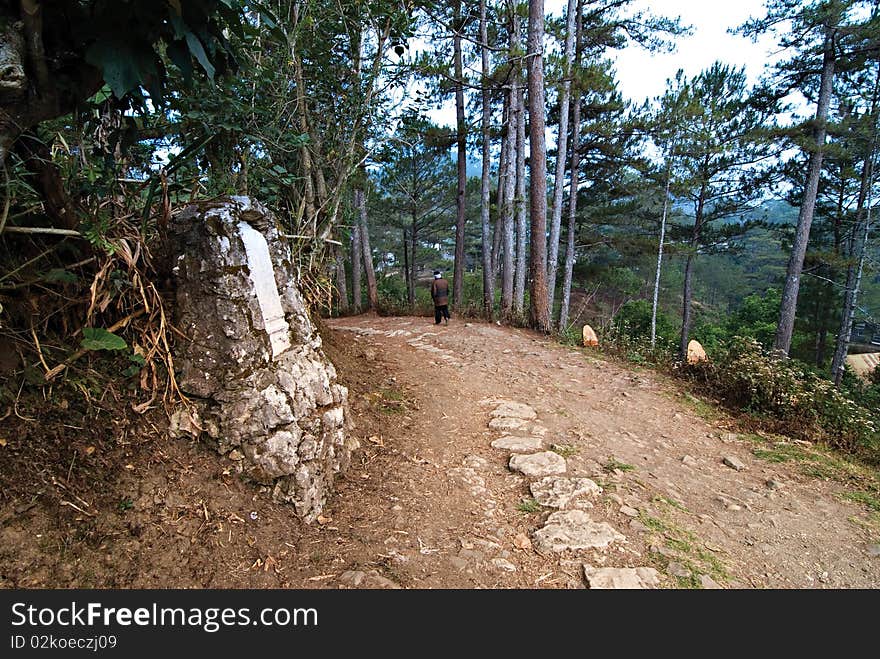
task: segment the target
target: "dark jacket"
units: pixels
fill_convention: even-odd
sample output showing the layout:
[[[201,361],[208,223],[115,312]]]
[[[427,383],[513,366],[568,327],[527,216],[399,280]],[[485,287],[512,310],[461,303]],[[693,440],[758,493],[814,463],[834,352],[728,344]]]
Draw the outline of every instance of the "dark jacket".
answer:
[[[435,307],[444,306],[448,305],[448,283],[445,279],[441,278],[439,279],[434,279],[431,286],[431,294]]]

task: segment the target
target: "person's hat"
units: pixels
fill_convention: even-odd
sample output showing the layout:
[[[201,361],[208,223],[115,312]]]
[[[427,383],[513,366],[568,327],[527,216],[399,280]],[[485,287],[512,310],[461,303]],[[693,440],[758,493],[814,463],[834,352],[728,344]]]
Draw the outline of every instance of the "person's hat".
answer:
[[[441,271],[437,270],[435,270],[433,274],[434,274],[434,277],[439,279],[442,275]]]

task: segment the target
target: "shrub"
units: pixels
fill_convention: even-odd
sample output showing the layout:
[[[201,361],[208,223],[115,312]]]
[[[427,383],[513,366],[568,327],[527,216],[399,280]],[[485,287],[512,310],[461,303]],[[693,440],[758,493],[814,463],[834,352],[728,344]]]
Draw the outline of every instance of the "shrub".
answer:
[[[682,372],[701,383],[727,406],[752,413],[782,433],[812,439],[819,439],[832,446],[852,452],[869,452],[874,459],[878,458],[878,428],[874,413],[856,402],[834,387],[832,382],[807,370],[796,361],[777,359],[764,352],[760,344],[753,338],[734,337],[732,341],[722,346],[711,361],[693,365],[682,365]]]

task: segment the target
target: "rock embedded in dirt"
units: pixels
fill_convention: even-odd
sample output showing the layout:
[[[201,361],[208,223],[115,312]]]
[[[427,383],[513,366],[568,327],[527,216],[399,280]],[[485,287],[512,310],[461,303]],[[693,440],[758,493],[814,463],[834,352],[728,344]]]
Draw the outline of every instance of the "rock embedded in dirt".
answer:
[[[725,456],[722,461],[725,465],[735,470],[740,471],[745,469],[746,467],[745,463],[738,458],[734,456]]]
[[[587,478],[571,478],[547,476],[530,484],[530,490],[533,497],[540,505],[556,508],[581,507],[577,504],[590,503],[578,501],[583,497],[590,497],[600,494],[603,490],[595,482]]]
[[[689,578],[691,575],[691,571],[682,564],[675,561],[673,561],[668,564],[667,568],[667,572],[672,576],[682,578]]]
[[[524,420],[532,420],[537,418],[537,412],[530,406],[522,403],[511,401],[502,401],[489,415],[495,417],[516,418]]]
[[[768,479],[766,483],[767,488],[771,490],[777,490],[781,488],[783,484],[779,480],[773,479]]]
[[[496,558],[491,561],[493,566],[500,570],[507,572],[516,572],[516,566],[509,561],[503,558]]]
[[[527,453],[535,451],[540,451],[543,447],[543,440],[538,437],[523,437],[510,435],[506,435],[491,442],[492,447],[497,449],[506,450],[516,453]]]
[[[694,467],[698,465],[698,461],[693,457],[689,455],[685,455],[682,459],[682,463],[686,465]]]
[[[533,454],[518,454],[511,457],[509,463],[509,467],[512,471],[516,471],[521,473],[528,477],[541,477],[564,473],[567,467],[565,459],[556,453],[547,451]]]
[[[513,417],[497,417],[491,419],[487,425],[491,429],[501,431],[511,431],[519,429],[526,424],[525,420]]]
[[[584,563],[583,568],[585,580],[588,588],[593,589],[650,589],[657,588],[660,584],[660,575],[655,569],[646,567],[630,568],[614,568],[608,567],[598,568]]]
[[[639,516],[639,511],[633,507],[625,505],[625,506],[620,507],[619,512],[629,517],[635,518]]]
[[[722,589],[722,586],[716,583],[709,575],[700,575],[700,584],[703,589]]]
[[[323,356],[321,339],[311,321],[307,307],[292,275],[292,248],[277,230],[278,221],[265,207],[245,196],[192,204],[174,216],[170,228],[176,252],[170,255],[176,290],[176,324],[188,340],[178,342],[175,361],[180,368],[179,387],[191,397],[194,423],[174,422],[171,430],[211,438],[221,453],[237,450],[245,457],[240,463],[246,476],[271,488],[274,498],[294,504],[296,512],[309,522],[318,516],[332,490],[335,475],[346,468],[357,442],[346,433],[348,389],[337,383],[335,367]]]
[[[595,521],[584,512],[580,510],[565,511],[555,512],[549,516],[545,525],[534,533],[534,546],[537,551],[542,553],[551,552],[560,552],[568,550],[599,549],[606,547],[614,542],[627,540],[626,538],[607,523]]]

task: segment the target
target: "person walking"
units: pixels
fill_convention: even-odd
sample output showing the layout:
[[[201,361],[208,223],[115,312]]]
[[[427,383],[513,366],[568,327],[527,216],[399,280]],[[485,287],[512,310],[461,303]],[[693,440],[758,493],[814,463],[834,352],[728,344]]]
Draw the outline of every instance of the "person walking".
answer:
[[[431,286],[431,296],[434,302],[435,312],[435,325],[440,324],[441,318],[445,318],[445,323],[448,324],[450,318],[450,314],[448,308],[448,298],[449,286],[447,281],[442,277],[442,273],[438,270],[434,270],[434,279]]]

